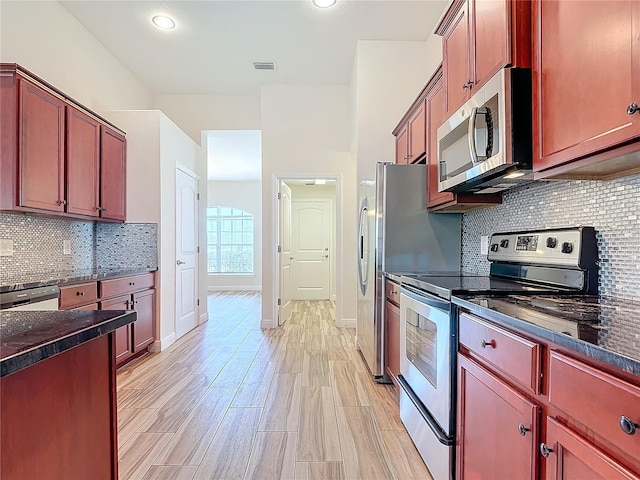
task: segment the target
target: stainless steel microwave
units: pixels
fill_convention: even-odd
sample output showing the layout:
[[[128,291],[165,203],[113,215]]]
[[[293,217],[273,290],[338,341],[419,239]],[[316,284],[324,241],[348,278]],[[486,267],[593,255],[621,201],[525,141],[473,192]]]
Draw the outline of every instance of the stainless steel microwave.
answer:
[[[526,181],[531,181],[532,152],[531,69],[508,68],[500,70],[461,107],[448,118],[437,130],[439,191],[487,193],[496,193]]]

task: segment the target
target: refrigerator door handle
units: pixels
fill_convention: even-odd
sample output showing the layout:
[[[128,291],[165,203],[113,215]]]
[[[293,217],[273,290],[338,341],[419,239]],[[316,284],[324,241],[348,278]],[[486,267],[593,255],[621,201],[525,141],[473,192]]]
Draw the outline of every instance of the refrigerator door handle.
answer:
[[[358,268],[358,272],[360,287],[363,295],[366,293],[368,272],[363,271],[364,252],[365,232],[364,232],[368,209],[365,200],[361,208],[360,214],[360,218],[358,230],[358,235],[360,240],[359,245]],[[370,267],[369,266],[367,261],[366,268]]]

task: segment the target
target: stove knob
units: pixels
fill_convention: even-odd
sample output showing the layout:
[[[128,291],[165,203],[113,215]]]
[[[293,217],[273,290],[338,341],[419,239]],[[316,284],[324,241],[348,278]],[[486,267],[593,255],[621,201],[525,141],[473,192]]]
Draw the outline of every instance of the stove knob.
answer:
[[[546,244],[547,248],[556,248],[557,244],[557,238],[552,237],[548,237],[546,240]]]
[[[495,244],[492,244],[490,248],[491,252],[497,252],[499,248],[499,245],[497,243],[493,243]]]
[[[509,243],[509,241],[508,239],[504,239],[500,241],[500,247],[503,248],[507,248]]]
[[[573,250],[573,244],[569,242],[565,242],[562,244],[561,251],[562,253],[566,253],[568,254],[572,252]]]

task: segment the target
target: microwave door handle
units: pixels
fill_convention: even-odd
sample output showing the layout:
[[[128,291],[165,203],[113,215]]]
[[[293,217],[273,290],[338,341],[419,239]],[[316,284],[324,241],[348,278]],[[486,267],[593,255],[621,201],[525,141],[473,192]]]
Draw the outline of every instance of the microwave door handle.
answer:
[[[468,130],[468,135],[469,149],[471,157],[472,164],[475,165],[479,162],[478,159],[475,137],[476,120],[478,108],[476,107],[472,109],[469,121]]]

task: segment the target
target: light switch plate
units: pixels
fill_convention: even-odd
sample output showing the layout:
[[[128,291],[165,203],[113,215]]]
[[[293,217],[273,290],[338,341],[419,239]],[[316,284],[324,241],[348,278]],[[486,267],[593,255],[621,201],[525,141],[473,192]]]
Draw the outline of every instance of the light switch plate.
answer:
[[[13,256],[14,250],[13,244],[13,240],[9,239],[0,239],[0,256]]]
[[[481,235],[481,240],[480,251],[481,255],[488,255],[489,245],[489,237],[484,235],[482,237]]]
[[[69,240],[63,240],[63,254],[66,255],[70,255],[71,253],[71,241]]]

